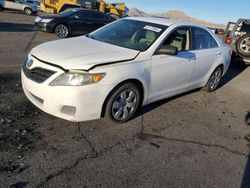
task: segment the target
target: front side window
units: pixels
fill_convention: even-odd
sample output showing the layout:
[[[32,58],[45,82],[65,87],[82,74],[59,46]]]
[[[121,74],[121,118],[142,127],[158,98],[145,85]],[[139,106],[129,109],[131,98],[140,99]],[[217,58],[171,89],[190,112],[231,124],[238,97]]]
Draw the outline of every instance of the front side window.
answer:
[[[218,47],[218,43],[216,41],[211,35],[210,33],[203,29],[194,27],[195,28],[192,28],[193,37],[192,45],[192,49],[195,50],[208,49],[212,48],[216,48]]]
[[[67,9],[69,10],[64,10],[64,11],[59,13],[59,15],[66,16],[64,17],[70,16],[77,12],[77,10],[71,9]]]
[[[158,38],[167,28],[167,26],[151,23],[140,21],[125,19],[123,19],[106,26],[89,35],[88,36],[93,39],[118,46],[136,50],[140,51],[144,51],[148,49]]]
[[[241,22],[239,25],[239,32],[243,32],[248,33],[250,32],[250,22],[248,22],[244,21],[246,22]]]
[[[179,28],[172,32],[167,38],[164,42],[163,45],[170,45],[176,47],[177,47],[179,52],[181,51],[185,51],[190,50],[190,35],[189,28],[185,27],[181,28]]]
[[[104,15],[102,14],[96,13],[92,13],[91,15],[93,19],[103,20],[104,19]]]

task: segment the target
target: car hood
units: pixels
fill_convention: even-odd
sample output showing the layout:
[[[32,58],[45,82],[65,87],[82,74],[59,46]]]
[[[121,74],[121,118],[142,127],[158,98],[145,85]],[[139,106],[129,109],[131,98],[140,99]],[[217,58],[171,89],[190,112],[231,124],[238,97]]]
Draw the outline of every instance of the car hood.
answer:
[[[64,39],[45,43],[36,47],[32,50],[30,54],[41,61],[56,65],[68,70],[73,69],[88,70],[96,66],[100,66],[100,65],[130,60],[134,59],[138,55],[139,51],[129,49],[117,46],[102,42],[83,36],[79,37],[68,39]]]

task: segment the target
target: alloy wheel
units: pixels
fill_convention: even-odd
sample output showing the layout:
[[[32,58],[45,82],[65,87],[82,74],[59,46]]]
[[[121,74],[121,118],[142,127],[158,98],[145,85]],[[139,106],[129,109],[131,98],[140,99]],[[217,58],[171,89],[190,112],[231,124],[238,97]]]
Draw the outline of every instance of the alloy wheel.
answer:
[[[25,9],[25,14],[30,15],[32,14],[32,10],[28,8]]]
[[[112,107],[112,115],[114,119],[118,121],[122,121],[127,119],[133,115],[137,108],[138,103],[138,99],[136,94],[135,91],[131,90],[126,90],[124,91],[123,91],[117,96],[113,102]]]
[[[222,76],[222,72],[220,68],[218,68],[212,75],[210,79],[209,85],[209,89],[212,91],[216,89],[218,86],[221,80]]]
[[[56,27],[55,32],[59,37],[64,38],[68,36],[69,32],[69,30],[65,25],[61,24],[62,25],[59,25]]]
[[[246,37],[248,38],[243,39],[240,44],[240,50],[245,53],[250,53],[250,37]]]

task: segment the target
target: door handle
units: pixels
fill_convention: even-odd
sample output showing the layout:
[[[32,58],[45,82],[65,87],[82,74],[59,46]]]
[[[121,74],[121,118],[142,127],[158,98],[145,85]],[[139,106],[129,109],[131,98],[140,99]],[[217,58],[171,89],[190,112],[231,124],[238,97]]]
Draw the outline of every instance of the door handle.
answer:
[[[219,56],[221,55],[221,52],[217,52],[216,55]]]

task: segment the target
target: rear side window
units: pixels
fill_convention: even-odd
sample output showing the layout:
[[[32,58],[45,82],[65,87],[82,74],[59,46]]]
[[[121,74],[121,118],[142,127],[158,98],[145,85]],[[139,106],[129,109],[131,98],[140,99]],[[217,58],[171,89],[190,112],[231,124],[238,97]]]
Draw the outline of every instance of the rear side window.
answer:
[[[80,12],[78,15],[79,18],[82,19],[89,19],[90,17],[90,13],[88,12]]]
[[[105,15],[105,20],[110,21],[114,21],[116,19],[112,17],[113,16]]]
[[[245,33],[250,33],[250,22],[245,21],[241,21],[237,26],[235,33],[236,36],[241,36],[247,34]]]
[[[247,32],[250,32],[250,24],[244,24],[241,29],[241,31],[249,33]]]
[[[208,49],[213,48],[217,48],[218,46],[218,44],[214,38],[213,38],[209,32],[203,29],[194,27],[192,29],[192,49],[195,50]]]
[[[93,13],[91,14],[93,19],[105,20],[103,19],[105,19],[103,14],[95,13]]]
[[[110,19],[110,17],[106,15],[105,16],[105,20],[109,21]]]

